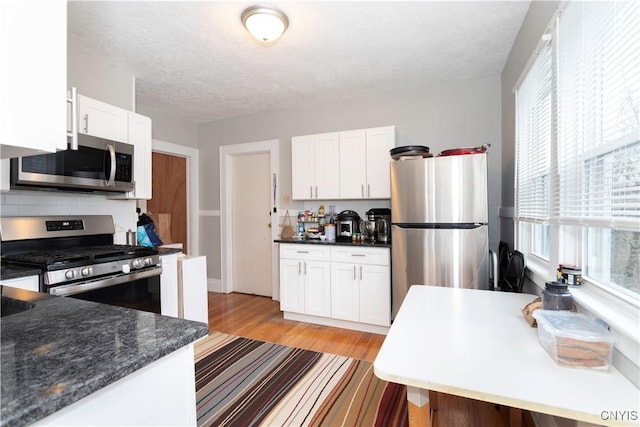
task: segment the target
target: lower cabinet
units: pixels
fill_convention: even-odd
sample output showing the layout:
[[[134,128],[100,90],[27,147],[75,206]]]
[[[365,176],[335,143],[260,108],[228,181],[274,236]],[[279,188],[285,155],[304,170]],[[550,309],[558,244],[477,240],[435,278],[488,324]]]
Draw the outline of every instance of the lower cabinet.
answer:
[[[329,283],[330,271],[330,263],[326,262],[284,259],[280,261],[281,281],[281,310],[320,316],[330,316],[331,312],[330,301],[330,287]]]
[[[390,250],[386,248],[378,248],[351,246],[318,246],[306,244],[280,244],[280,286],[281,308],[286,317],[292,313],[310,317],[287,317],[295,320],[318,321],[328,325],[359,329],[358,325],[367,324],[385,328],[390,326],[391,305],[390,272]]]

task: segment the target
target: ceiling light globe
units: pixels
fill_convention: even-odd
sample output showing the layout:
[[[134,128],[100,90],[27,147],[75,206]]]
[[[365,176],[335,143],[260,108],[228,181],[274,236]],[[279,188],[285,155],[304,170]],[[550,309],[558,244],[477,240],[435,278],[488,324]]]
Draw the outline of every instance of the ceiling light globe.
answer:
[[[288,19],[285,14],[277,10],[273,9],[258,7],[252,7],[245,10],[242,14],[242,22],[249,32],[257,39],[262,42],[268,43],[277,40],[284,32],[288,26]]]

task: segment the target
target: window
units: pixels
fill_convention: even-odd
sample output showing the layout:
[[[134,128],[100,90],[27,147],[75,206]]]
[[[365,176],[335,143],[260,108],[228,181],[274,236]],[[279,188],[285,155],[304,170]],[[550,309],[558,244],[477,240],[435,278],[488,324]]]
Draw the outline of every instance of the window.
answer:
[[[640,299],[640,29],[640,2],[576,2],[566,4],[551,28],[552,37],[547,36],[530,68],[516,89],[516,246],[546,270],[546,281],[559,264],[581,265],[586,281],[636,299]]]

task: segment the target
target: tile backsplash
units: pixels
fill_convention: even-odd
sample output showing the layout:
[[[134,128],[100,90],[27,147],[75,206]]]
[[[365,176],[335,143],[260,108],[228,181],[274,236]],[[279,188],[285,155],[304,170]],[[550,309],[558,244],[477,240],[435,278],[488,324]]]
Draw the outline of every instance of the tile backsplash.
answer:
[[[6,217],[17,216],[33,216],[72,215],[76,214],[83,215],[90,215],[105,214],[112,215],[116,231],[114,237],[115,243],[126,243],[126,231],[130,229],[135,230],[137,219],[135,200],[110,200],[104,195],[96,195],[89,193],[79,193],[52,191],[12,191],[0,194],[0,216]]]

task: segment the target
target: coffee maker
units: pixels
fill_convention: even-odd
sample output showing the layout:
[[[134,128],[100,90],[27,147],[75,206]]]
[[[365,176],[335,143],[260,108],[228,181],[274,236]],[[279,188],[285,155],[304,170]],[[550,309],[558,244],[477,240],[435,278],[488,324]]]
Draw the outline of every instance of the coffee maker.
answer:
[[[391,210],[387,208],[373,208],[366,212],[367,218],[369,221],[373,221],[375,224],[375,241],[381,243],[391,243]]]

